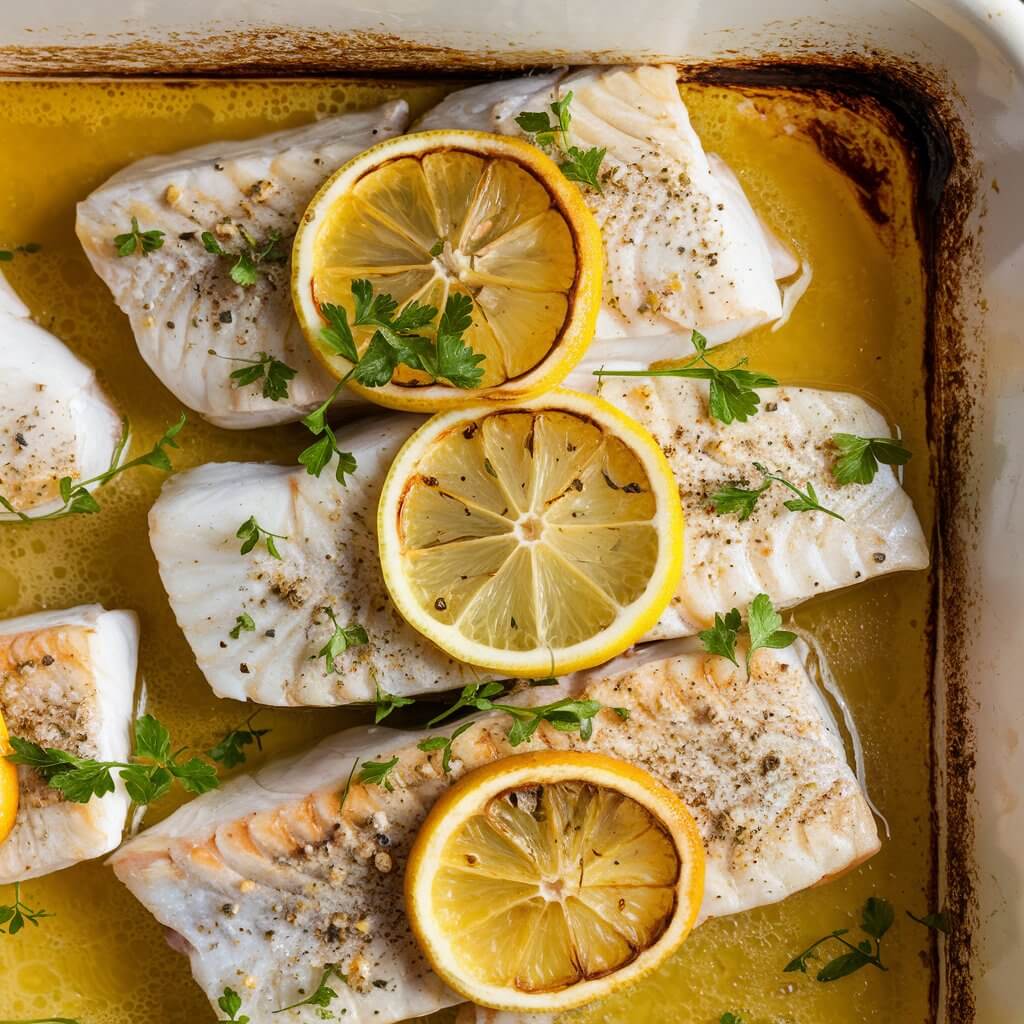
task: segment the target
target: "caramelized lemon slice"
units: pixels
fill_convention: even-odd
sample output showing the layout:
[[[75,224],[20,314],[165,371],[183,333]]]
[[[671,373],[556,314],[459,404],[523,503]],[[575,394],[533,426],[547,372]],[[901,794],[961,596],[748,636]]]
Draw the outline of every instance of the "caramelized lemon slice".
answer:
[[[450,295],[468,296],[472,303],[472,323],[462,338],[482,359],[480,387],[465,390],[400,364],[389,385],[366,389],[352,379],[350,386],[371,401],[397,408],[430,411],[479,399],[516,399],[542,392],[560,382],[582,355],[593,334],[600,301],[603,255],[599,230],[579,191],[542,152],[521,140],[471,131],[434,131],[398,137],[370,149],[340,169],[312,200],[296,236],[293,263],[293,292],[297,314],[311,346],[335,377],[342,377],[352,366],[321,337],[323,304],[345,307],[350,324],[354,321],[353,281],[369,280],[375,295],[389,294],[401,308],[414,301],[442,311]],[[354,328],[354,342],[362,355],[376,328],[368,325]],[[432,338],[437,321],[422,334]]]
[[[378,533],[384,579],[399,611],[419,631],[461,661],[522,676],[554,675],[599,663],[619,654],[655,624],[678,582],[682,560],[682,516],[675,479],[657,443],[640,425],[598,398],[560,389],[539,399],[513,405],[487,403],[434,416],[407,441],[392,464],[379,504]]]
[[[19,805],[19,786],[16,766],[6,759],[6,755],[13,752],[9,739],[9,735],[2,714],[0,714],[0,843],[5,840],[13,828]]]
[[[703,893],[704,851],[694,820],[680,800],[645,771],[602,755],[564,752],[512,756],[469,773],[441,797],[423,824],[411,851],[406,874],[406,904],[413,931],[436,972],[462,996],[484,1006],[528,1012],[555,1012],[604,996],[654,969],[686,938],[697,916]]]

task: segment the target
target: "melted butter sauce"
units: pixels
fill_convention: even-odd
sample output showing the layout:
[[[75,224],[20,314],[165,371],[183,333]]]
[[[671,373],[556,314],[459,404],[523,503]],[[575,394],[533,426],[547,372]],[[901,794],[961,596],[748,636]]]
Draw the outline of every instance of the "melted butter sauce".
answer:
[[[819,638],[858,721],[867,756],[869,789],[894,831],[875,859],[838,881],[751,913],[707,923],[657,975],[602,1004],[569,1016],[580,1024],[714,1024],[725,1011],[741,1012],[747,1024],[856,1024],[928,1019],[932,936],[903,914],[925,912],[932,865],[929,782],[928,574],[889,576],[808,602],[792,618]],[[747,354],[753,366],[787,381],[858,391],[887,412],[914,453],[904,482],[929,535],[934,515],[926,440],[924,373],[925,299],[920,254],[912,227],[912,183],[907,158],[880,120],[831,107],[810,95],[692,86],[683,89],[697,132],[735,169],[759,213],[813,265],[814,280],[786,327],[773,334],[767,327],[715,351],[721,366]],[[217,139],[246,137],[403,95],[419,114],[446,90],[430,84],[316,81],[257,82],[12,82],[0,84],[0,182],[0,248],[38,241],[44,249],[3,266],[36,318],[93,365],[117,406],[132,419],[134,454],[150,446],[178,415],[179,405],[142,363],[124,317],[89,266],[74,236],[74,204],[119,168],[140,157]],[[146,513],[160,489],[162,473],[142,469],[101,490],[102,515],[18,528],[0,527],[0,617],[91,602],[138,611],[142,624],[141,671],[150,710],[168,724],[176,741],[203,749],[246,718],[245,706],[212,696],[168,607],[147,540]],[[0,935],[0,1019],[64,1015],[93,1024],[197,1024],[214,1018],[183,957],[168,950],[160,927],[99,862],[24,884],[22,898],[57,915],[13,937]],[[887,974],[870,968],[832,985],[781,970],[790,957],[833,928],[857,928],[859,908],[872,893],[892,900],[898,916],[882,947]],[[174,460],[179,469],[213,460],[292,461],[309,440],[299,425],[234,433],[209,426],[193,416]],[[851,183],[824,159],[802,128],[830,120],[888,170],[889,222],[881,228],[864,210]],[[370,720],[366,709],[262,711],[258,724],[275,730],[265,740],[269,754],[287,753],[345,726]],[[147,815],[149,824],[174,809],[171,797]]]

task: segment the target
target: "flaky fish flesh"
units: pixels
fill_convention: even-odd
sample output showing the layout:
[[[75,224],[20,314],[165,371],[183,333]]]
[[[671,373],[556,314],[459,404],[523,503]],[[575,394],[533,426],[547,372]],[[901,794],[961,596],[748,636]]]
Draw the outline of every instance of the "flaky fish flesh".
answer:
[[[572,94],[567,145],[607,150],[600,170],[600,191],[587,187],[583,192],[602,229],[606,263],[603,304],[596,336],[628,338],[697,329],[716,345],[783,316],[783,299],[778,280],[795,276],[800,262],[771,232],[754,211],[736,177],[718,156],[705,153],[680,95],[674,65],[584,69],[487,84],[452,93],[417,122],[416,129],[469,128],[509,134],[523,134],[515,119],[525,111],[549,112],[551,103]]]
[[[296,420],[326,400],[335,384],[309,350],[292,308],[289,280],[291,239],[310,198],[330,173],[358,153],[404,130],[408,120],[407,102],[401,99],[364,112],[348,113],[250,140],[214,143],[167,155],[146,158],[121,170],[79,204],[76,231],[91,263],[129,319],[141,354],[166,387],[186,405],[216,425],[229,428],[254,427]],[[236,387],[229,375],[246,364],[231,359],[255,359],[264,352],[297,371],[285,398],[264,397],[260,384]],[[246,234],[261,252],[279,235],[271,260],[259,263],[255,283],[244,287],[229,276],[235,259],[207,252],[202,233],[211,232],[226,253],[236,254],[247,250]],[[148,253],[119,256],[113,238],[128,231],[134,216],[141,230],[164,231],[163,246]]]
[[[97,760],[126,761],[130,753],[130,725],[132,721],[139,631],[135,614],[124,611],[106,611],[96,604],[59,611],[49,611],[0,622],[0,708],[10,735]],[[130,800],[119,780],[114,792],[83,804],[65,801],[58,790],[48,786],[31,767],[18,767],[20,802],[13,830],[0,847],[0,885],[43,875],[109,852],[120,843]]]
[[[316,479],[301,469],[259,464],[210,464],[171,478],[150,513],[150,539],[171,605],[208,681],[218,695],[270,704],[330,705],[373,699],[377,682],[392,693],[406,694],[452,688],[476,676],[412,630],[391,605],[379,567],[375,536],[377,500],[393,455],[420,421],[414,417],[384,417],[338,431],[339,446],[355,454],[359,469],[341,488],[329,469]],[[871,484],[838,487],[832,477],[834,432],[887,436],[885,419],[859,397],[839,392],[789,387],[761,389],[762,410],[745,423],[722,424],[708,417],[706,382],[674,378],[604,378],[603,396],[647,427],[662,445],[678,481],[685,513],[684,570],[669,607],[645,640],[693,635],[734,606],[743,611],[758,593],[767,592],[778,607],[791,607],[811,597],[889,572],[927,567],[928,549],[912,504],[890,467],[882,466]],[[727,483],[761,484],[755,461],[803,486],[812,483],[822,504],[844,516],[844,522],[818,512],[796,513],[783,506],[792,495],[778,484],[763,493],[748,520],[713,511],[708,495]],[[319,653],[333,633],[328,607],[340,624],[363,624],[371,643],[344,651],[331,672]],[[235,531],[254,514],[263,528],[288,539],[276,541],[279,560],[262,544],[243,557]],[[228,636],[241,614],[250,615],[256,628]]]
[[[18,511],[39,516],[62,506],[58,485],[61,478],[87,479],[107,470],[122,430],[121,418],[104,393],[92,368],[81,361],[59,340],[32,320],[28,309],[0,273],[0,481],[0,494]],[[14,518],[14,514],[0,506],[0,520]]]
[[[312,994],[326,966],[335,965],[346,976],[329,1008],[338,1018],[357,1024],[386,1024],[429,1013],[459,1000],[430,971],[405,922],[401,880],[407,851],[426,812],[450,779],[441,773],[440,755],[421,752],[415,745],[427,735],[373,727],[346,731],[298,757],[233,782],[190,803],[122,848],[110,858],[116,875],[173,935],[172,944],[188,953],[194,976],[212,1002],[229,986],[242,994],[242,1010],[254,1024],[270,1024],[275,1011]],[[690,650],[694,641],[672,641],[564,681],[565,692],[630,710],[628,721],[604,709],[588,742],[542,724],[534,738],[515,750],[590,748],[644,767],[679,794],[694,814],[704,839],[708,869],[701,920],[772,903],[853,867],[879,849],[877,830],[864,795],[846,762],[843,746],[804,665],[806,650],[799,641],[789,650],[757,652],[750,680],[726,660]],[[451,779],[513,751],[506,738],[509,718],[489,712],[454,741]],[[353,782],[342,799],[355,761],[396,757],[392,790]],[[308,1005],[288,1012],[289,1019],[314,1024],[319,1010]]]

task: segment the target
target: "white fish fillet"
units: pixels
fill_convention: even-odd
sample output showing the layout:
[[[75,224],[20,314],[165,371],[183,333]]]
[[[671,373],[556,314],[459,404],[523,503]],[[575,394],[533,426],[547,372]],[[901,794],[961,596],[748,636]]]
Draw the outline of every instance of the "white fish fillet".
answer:
[[[43,514],[62,506],[57,485],[63,476],[84,480],[106,470],[121,433],[121,419],[103,392],[92,369],[80,360],[61,341],[31,320],[29,311],[0,273],[0,493],[20,511]],[[0,508],[0,520],[14,518],[13,514]]]
[[[449,689],[477,676],[416,634],[392,606],[380,570],[376,544],[376,511],[380,490],[392,458],[421,420],[411,416],[388,416],[338,431],[339,443],[355,453],[360,467],[343,489],[328,468],[318,480],[301,469],[259,464],[209,464],[170,478],[150,513],[150,539],[171,604],[203,671],[218,695],[278,705],[331,705],[374,699],[376,681],[396,694]],[[337,673],[328,673],[325,659],[315,657],[333,633],[325,608],[332,608],[341,624],[360,622],[369,633],[371,644],[352,648],[337,658]],[[235,530],[253,514],[265,529],[289,538],[276,543],[283,560],[273,559],[263,545],[243,558]],[[250,613],[256,628],[232,640],[228,634],[242,612]]]
[[[413,417],[385,417],[337,432],[340,446],[355,453],[360,468],[342,489],[327,470],[318,481],[301,469],[258,464],[211,464],[171,478],[150,513],[151,541],[171,605],[208,681],[218,695],[270,704],[334,704],[373,699],[376,681],[391,692],[406,694],[452,688],[477,675],[449,658],[405,624],[389,602],[378,564],[374,535],[379,491],[394,453],[419,421]],[[882,466],[871,485],[834,486],[829,438],[837,430],[876,437],[889,434],[883,418],[859,397],[838,392],[786,387],[762,390],[762,410],[745,424],[723,425],[707,418],[705,383],[671,378],[605,378],[603,396],[644,424],[662,444],[679,482],[686,520],[684,571],[672,602],[646,640],[693,635],[734,606],[743,610],[758,593],[767,592],[779,608],[888,572],[927,567],[929,552],[912,504],[889,467]],[[822,503],[847,517],[844,523],[819,513],[793,513],[782,505],[789,494],[778,484],[761,497],[754,515],[746,522],[712,511],[707,495],[729,481],[760,482],[751,462],[759,461],[802,486],[812,481]],[[333,675],[316,655],[333,631],[323,609],[331,606],[341,625],[357,621],[366,627],[372,644],[344,652]],[[280,562],[262,547],[242,558],[236,528],[254,513],[264,528],[289,538],[279,543]],[[257,628],[233,641],[227,634],[243,611],[251,615]],[[595,379],[584,370],[577,380],[593,388]]]
[[[125,761],[131,752],[130,725],[132,719],[139,631],[135,613],[87,605],[61,611],[49,611],[0,622],[0,709],[11,735],[81,756],[104,760]],[[115,792],[83,804],[67,802],[31,769],[19,766],[20,805],[13,830],[0,847],[0,885],[43,875],[109,852],[120,843],[130,800],[119,780]]]
[[[203,231],[215,232],[228,252],[239,249],[239,226],[261,243],[276,229],[286,250],[309,199],[332,171],[373,144],[403,132],[408,120],[407,102],[400,99],[369,111],[345,114],[245,141],[213,143],[165,156],[150,157],[123,169],[79,204],[76,231],[91,263],[129,319],[141,354],[166,387],[186,405],[216,425],[229,428],[253,427],[297,420],[326,399],[335,383],[310,353],[292,309],[288,263],[271,267],[253,286],[242,288],[230,279],[231,261],[206,252],[200,238]],[[229,374],[244,365],[209,355],[210,348],[225,357],[253,358],[264,351],[297,370],[286,399],[275,402],[262,396],[259,384],[235,388]],[[150,254],[118,257],[112,239],[127,230],[134,215],[142,228],[165,231],[164,245]]]
[[[313,992],[325,964],[336,964],[349,976],[329,1008],[351,1024],[387,1024],[424,1014],[459,1001],[429,970],[410,935],[404,917],[400,877],[409,845],[426,812],[445,785],[436,754],[424,754],[414,745],[426,735],[373,727],[346,731],[298,758],[279,763],[197,799],[117,851],[110,860],[116,874],[189,953],[194,976],[212,1002],[229,985],[243,994],[243,1010],[255,1024],[271,1024],[272,1012]],[[880,847],[874,820],[802,661],[807,651],[800,643],[783,652],[758,652],[751,681],[723,659],[685,651],[693,642],[675,641],[568,680],[566,691],[631,709],[628,722],[604,710],[588,743],[542,725],[534,740],[517,749],[587,748],[642,765],[676,791],[694,812],[709,858],[701,920],[775,902],[859,864]],[[453,777],[512,751],[505,740],[506,716],[484,715],[454,743]],[[387,758],[398,754],[394,792],[354,783],[340,811],[338,801],[355,759]],[[316,1009],[307,1006],[288,1015],[299,1023],[317,1021]],[[550,689],[528,694],[548,701]]]
[[[586,69],[481,85],[451,94],[416,123],[419,129],[464,127],[510,134],[523,134],[514,117],[525,111],[549,111],[551,102],[572,92],[570,142],[582,148],[599,147],[608,150],[601,168],[602,194],[588,188],[583,192],[602,229],[607,266],[598,338],[658,335],[696,328],[717,345],[780,317],[784,308],[777,279],[793,276],[800,267],[792,253],[770,232],[752,208],[735,175],[719,157],[704,152],[679,93],[674,65]]]

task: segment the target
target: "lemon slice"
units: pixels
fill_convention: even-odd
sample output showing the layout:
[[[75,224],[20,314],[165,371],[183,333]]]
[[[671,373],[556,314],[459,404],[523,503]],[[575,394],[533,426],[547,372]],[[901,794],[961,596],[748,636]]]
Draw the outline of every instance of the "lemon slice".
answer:
[[[412,929],[433,968],[448,985],[471,1001],[489,1007],[527,1012],[558,1012],[606,995],[652,971],[684,941],[694,923],[704,894],[704,851],[695,821],[680,800],[647,772],[601,754],[546,752],[507,757],[470,773],[443,794],[424,821],[410,852],[405,881],[407,913]]]
[[[592,337],[599,307],[604,258],[599,229],[578,188],[567,180],[550,158],[522,140],[472,131],[433,131],[402,136],[379,144],[350,161],[325,183],[308,207],[293,244],[293,296],[298,318],[313,350],[339,380],[352,366],[320,336],[327,323],[321,308],[328,303],[346,308],[350,325],[354,320],[353,281],[368,280],[375,295],[389,294],[401,310],[413,301],[443,311],[449,296],[466,296],[472,301],[472,322],[462,341],[483,358],[480,387],[464,389],[400,364],[389,385],[367,388],[352,379],[349,386],[369,400],[395,408],[433,411],[485,397],[504,400],[536,395],[560,382],[582,355]],[[352,328],[358,352],[363,354],[375,330],[373,325]],[[433,339],[438,319],[419,333]]]
[[[453,656],[465,662],[525,677],[555,675],[602,662],[620,653],[655,624],[678,583],[682,565],[683,527],[677,484],[659,446],[643,427],[599,398],[559,389],[538,399],[512,404],[486,403],[435,415],[406,442],[393,462],[383,488],[378,511],[378,535],[384,579],[398,610],[414,627]]]
[[[4,841],[12,830],[17,815],[19,803],[19,786],[16,766],[6,759],[6,755],[13,752],[9,739],[9,735],[2,714],[0,714],[0,844]]]

